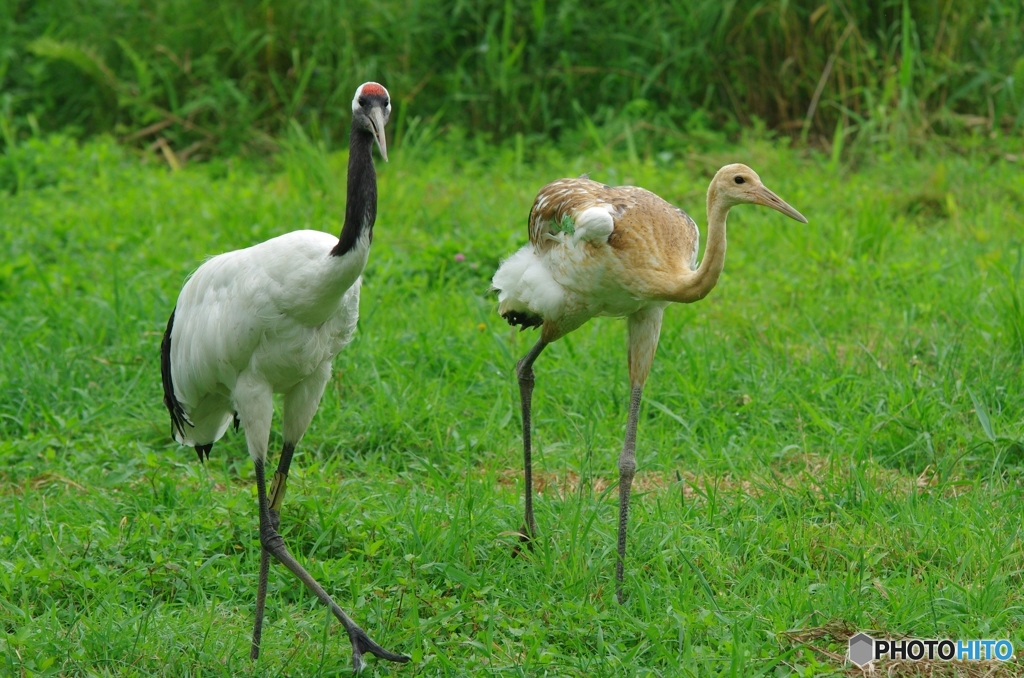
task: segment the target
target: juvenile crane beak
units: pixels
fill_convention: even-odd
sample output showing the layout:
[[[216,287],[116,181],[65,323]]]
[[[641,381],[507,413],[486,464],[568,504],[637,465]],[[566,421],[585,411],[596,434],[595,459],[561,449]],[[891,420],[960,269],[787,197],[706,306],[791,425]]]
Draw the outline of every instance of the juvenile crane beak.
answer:
[[[762,205],[776,210],[802,223],[808,223],[807,219],[795,209],[788,204],[767,188],[762,185],[758,190],[756,196],[756,204]]]
[[[385,129],[385,122],[382,109],[378,107],[373,107],[369,112],[369,118],[373,129],[374,137],[379,149],[381,155],[384,161],[388,162]]]

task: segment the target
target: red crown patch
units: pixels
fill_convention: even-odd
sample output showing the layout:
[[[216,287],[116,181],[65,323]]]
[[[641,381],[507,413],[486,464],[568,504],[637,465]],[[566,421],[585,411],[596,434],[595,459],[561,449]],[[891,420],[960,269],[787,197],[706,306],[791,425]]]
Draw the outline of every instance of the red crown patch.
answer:
[[[384,87],[377,83],[373,82],[368,82],[363,85],[361,91],[361,95],[376,96],[387,96],[387,92]]]

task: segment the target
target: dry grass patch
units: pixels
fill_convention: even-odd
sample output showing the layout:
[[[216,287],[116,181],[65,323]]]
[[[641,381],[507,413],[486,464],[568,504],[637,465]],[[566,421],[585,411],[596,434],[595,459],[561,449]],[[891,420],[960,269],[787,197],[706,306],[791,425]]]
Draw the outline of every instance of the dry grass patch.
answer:
[[[704,496],[710,488],[718,492],[753,494],[757,492],[755,485],[749,480],[737,480],[728,475],[718,476],[703,475],[685,472],[640,471],[635,475],[632,486],[633,493],[655,493],[669,490],[682,491],[685,500],[695,500]],[[552,472],[533,470],[534,492],[539,495],[550,494],[564,500],[585,491],[601,495],[618,484],[618,476],[606,477],[598,475],[582,476],[573,471]],[[501,469],[497,474],[499,484],[510,489],[522,483],[523,469]]]
[[[833,493],[825,491],[830,486],[847,484],[850,480],[851,469],[848,463],[814,453],[799,453],[784,458],[748,478],[728,474],[720,475],[702,474],[685,471],[638,471],[633,481],[633,492],[640,493],[682,492],[685,500],[701,500],[710,493],[759,497],[777,494],[781,489],[811,495],[820,500]],[[930,465],[916,476],[868,462],[861,468],[865,478],[880,494],[905,495],[914,492],[921,494],[940,492],[943,497],[955,498],[969,491],[974,484],[969,481],[950,479],[941,482],[935,469]],[[539,495],[553,495],[561,500],[585,492],[602,495],[618,483],[618,475],[582,475],[574,471],[546,471],[533,469],[534,492]],[[498,483],[508,489],[523,483],[523,469],[507,468],[497,471]]]
[[[810,492],[818,499],[825,497],[825,484],[846,484],[851,478],[850,462],[846,459],[837,459],[819,454],[802,452],[784,457],[768,469],[768,474],[760,479],[770,486],[755,487],[755,496],[782,486],[795,491]],[[902,471],[882,466],[872,461],[864,462],[861,469],[866,480],[881,494],[904,495],[914,492],[925,495],[939,491],[944,498],[955,498],[969,492],[973,486],[972,482],[958,478],[949,478],[942,482],[935,467],[928,464],[919,475],[908,474]]]

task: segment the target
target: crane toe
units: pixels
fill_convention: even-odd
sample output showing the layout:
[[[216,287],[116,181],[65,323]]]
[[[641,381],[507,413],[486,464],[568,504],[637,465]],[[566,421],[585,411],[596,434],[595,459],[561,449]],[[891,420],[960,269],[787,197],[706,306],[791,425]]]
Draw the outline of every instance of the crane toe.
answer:
[[[382,647],[374,641],[358,626],[353,625],[348,631],[353,651],[353,666],[354,672],[359,673],[366,667],[362,655],[367,652],[381,659],[404,664],[412,659],[408,656],[391,652]]]
[[[512,557],[516,558],[522,553],[521,546],[525,546],[531,553],[534,549],[534,540],[536,532],[536,525],[531,526],[525,523],[517,531],[519,544],[513,547]]]

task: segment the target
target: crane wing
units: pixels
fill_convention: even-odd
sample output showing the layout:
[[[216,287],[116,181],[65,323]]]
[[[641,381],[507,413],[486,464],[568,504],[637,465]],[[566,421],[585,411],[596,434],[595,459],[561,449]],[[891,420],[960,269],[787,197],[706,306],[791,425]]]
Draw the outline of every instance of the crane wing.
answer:
[[[175,390],[187,412],[203,394],[223,387],[233,392],[237,375],[244,370],[256,370],[281,393],[294,385],[284,383],[298,374],[298,380],[313,373],[323,360],[330,360],[351,338],[358,316],[358,282],[365,256],[349,267],[339,267],[329,253],[337,240],[324,232],[306,230],[292,232],[251,247],[222,254],[207,260],[187,281],[178,298],[171,348]]]
[[[585,177],[556,180],[543,187],[536,196],[528,221],[530,241],[538,252],[543,252],[560,243],[569,243],[575,245],[582,241],[598,244],[606,242],[615,229],[615,221],[635,204],[632,196]]]

